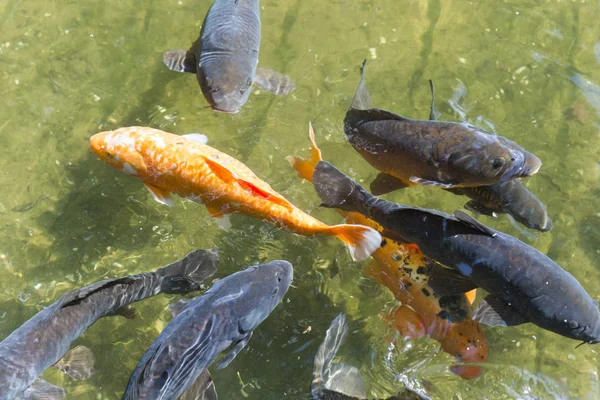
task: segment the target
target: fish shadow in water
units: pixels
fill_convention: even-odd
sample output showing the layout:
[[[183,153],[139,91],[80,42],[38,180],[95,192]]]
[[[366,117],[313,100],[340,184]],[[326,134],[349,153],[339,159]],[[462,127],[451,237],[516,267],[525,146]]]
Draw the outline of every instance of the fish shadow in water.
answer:
[[[68,192],[60,198],[54,208],[54,212],[47,211],[38,217],[37,222],[54,240],[47,252],[45,265],[32,271],[40,280],[40,273],[47,276],[41,280],[64,279],[65,272],[71,273],[90,260],[100,259],[112,250],[123,250],[129,253],[151,246],[156,246],[161,238],[152,231],[152,227],[169,218],[169,213],[160,214],[154,213],[145,205],[134,197],[140,193],[140,185],[132,185],[130,177],[122,176],[89,153],[81,159],[71,163],[76,167],[71,167],[65,172],[71,184]],[[153,83],[150,88],[141,94],[139,105],[114,125],[116,126],[140,125],[149,123],[157,104],[163,99],[169,82],[177,78],[168,72],[158,57],[154,70],[150,75]],[[90,127],[89,137],[95,133],[96,128]]]

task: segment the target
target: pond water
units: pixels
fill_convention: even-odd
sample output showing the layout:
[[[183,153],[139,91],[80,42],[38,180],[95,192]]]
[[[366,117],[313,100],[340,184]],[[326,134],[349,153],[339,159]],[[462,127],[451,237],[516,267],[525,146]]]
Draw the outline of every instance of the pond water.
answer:
[[[88,138],[96,132],[132,125],[149,126],[180,134],[200,132],[209,137],[209,145],[236,157],[298,207],[328,223],[340,223],[341,217],[332,210],[322,209],[312,186],[298,178],[284,157],[308,152],[308,121],[312,122],[325,158],[365,184],[377,174],[345,141],[342,121],[358,82],[361,60],[370,58],[368,82],[374,105],[409,117],[425,119],[429,114],[429,77],[435,81],[437,106],[443,120],[466,121],[514,140],[543,160],[541,171],[525,183],[547,206],[555,228],[546,234],[528,230],[506,218],[477,217],[484,223],[515,236],[542,251],[574,275],[597,301],[600,293],[600,2],[587,0],[426,1],[382,0],[266,0],[261,2],[262,34],[260,66],[286,72],[298,86],[288,97],[277,97],[263,91],[253,94],[240,113],[232,115],[210,112],[193,76],[171,72],[161,63],[164,50],[188,47],[197,36],[210,2],[185,0],[71,1],[1,0],[0,5],[0,219],[0,339],[67,291],[102,279],[155,270],[197,248],[217,247],[221,255],[219,278],[256,263],[285,258],[295,265],[295,281],[283,302],[257,330],[247,347],[228,368],[212,372],[221,399],[308,399],[314,356],[331,320],[342,310],[349,315],[351,334],[339,358],[360,368],[373,397],[385,397],[402,389],[404,381],[437,399],[504,398],[600,398],[600,347],[586,346],[528,324],[512,328],[483,327],[490,351],[481,376],[467,381],[449,371],[454,360],[430,337],[398,341],[395,347],[386,339],[391,333],[379,315],[398,305],[391,292],[362,275],[362,264],[353,263],[339,241],[333,238],[297,236],[245,215],[231,216],[232,228],[222,231],[202,205],[178,199],[172,209],[154,202],[140,182],[103,164],[88,149]],[[117,317],[101,319],[75,342],[90,347],[97,356],[95,376],[84,382],[75,381],[50,369],[43,377],[66,388],[70,399],[118,399],[141,355],[171,318],[165,307],[178,296],[159,296],[136,304],[137,318],[132,321]],[[451,212],[462,207],[466,199],[432,188],[413,188],[386,195],[386,199]]]

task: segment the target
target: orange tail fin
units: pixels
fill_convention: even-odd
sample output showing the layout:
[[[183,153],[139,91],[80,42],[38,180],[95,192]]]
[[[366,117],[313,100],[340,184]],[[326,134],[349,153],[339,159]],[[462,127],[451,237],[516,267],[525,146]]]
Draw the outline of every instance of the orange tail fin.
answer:
[[[358,225],[343,224],[343,225],[332,226],[328,228],[329,234],[337,237],[345,243],[354,261],[361,261],[370,256],[373,252],[379,248],[382,240],[381,234],[374,229],[369,227]]]
[[[298,176],[312,183],[312,178],[314,170],[318,162],[322,161],[322,157],[321,152],[316,143],[314,131],[310,122],[309,125],[309,136],[312,144],[311,148],[310,153],[307,159],[297,156],[291,156],[285,157],[290,163],[293,168],[298,172]]]

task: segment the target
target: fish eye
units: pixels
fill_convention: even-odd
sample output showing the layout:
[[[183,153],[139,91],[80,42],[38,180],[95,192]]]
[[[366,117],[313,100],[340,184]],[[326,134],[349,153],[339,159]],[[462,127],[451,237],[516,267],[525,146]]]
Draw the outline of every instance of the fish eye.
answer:
[[[113,156],[110,152],[106,152],[107,157],[112,158],[113,158]]]
[[[281,282],[282,280],[281,276],[278,276],[277,280],[279,281],[277,282]]]
[[[573,320],[571,320],[567,322],[568,327],[572,329],[574,329],[578,328],[579,324],[575,321]]]
[[[248,78],[246,82],[246,86],[249,87],[252,85],[252,79],[250,78]]]
[[[500,167],[504,166],[505,161],[504,158],[500,157],[496,158],[492,161],[492,167],[495,169],[502,168]]]

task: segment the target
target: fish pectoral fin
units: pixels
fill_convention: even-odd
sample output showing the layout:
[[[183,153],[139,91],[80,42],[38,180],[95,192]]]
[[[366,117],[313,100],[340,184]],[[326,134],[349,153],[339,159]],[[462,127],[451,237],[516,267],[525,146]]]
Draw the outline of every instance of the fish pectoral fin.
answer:
[[[92,376],[94,372],[95,357],[90,349],[84,346],[77,346],[65,354],[58,362],[54,364],[54,367],[69,375],[72,378],[76,380],[85,380]]]
[[[469,215],[461,211],[457,210],[454,212],[454,216],[460,221],[474,229],[475,229],[491,237],[495,237],[497,234],[495,231],[481,223]]]
[[[473,313],[472,319],[486,325],[495,326],[514,326],[529,322],[518,310],[501,299],[495,296],[490,294],[483,299]]]
[[[37,378],[23,393],[23,400],[62,400],[66,398],[66,394],[64,389],[55,385],[51,384],[45,380],[41,378]]]
[[[464,208],[471,212],[489,216],[496,218],[497,216],[495,210],[494,210],[483,205],[477,202],[478,201],[471,200],[464,205]]]
[[[456,186],[452,184],[429,180],[414,176],[410,176],[409,180],[414,183],[423,186],[434,187],[438,187],[446,189]]]
[[[174,201],[171,194],[167,191],[163,189],[153,185],[144,182],[144,185],[148,191],[152,194],[154,200],[162,204],[172,207],[174,206]]]
[[[223,181],[230,184],[236,182],[242,187],[249,191],[253,194],[268,200],[284,207],[290,210],[294,208],[286,199],[275,193],[270,192],[259,187],[253,183],[243,179],[227,168],[211,158],[202,156],[204,160],[213,172]]]
[[[376,196],[388,193],[396,190],[405,188],[411,186],[402,180],[391,175],[382,172],[378,174],[376,178],[371,182],[370,187],[371,193]]]
[[[366,383],[362,377],[358,368],[354,366],[341,362],[340,363],[330,364],[328,371],[325,371],[325,380],[324,385],[326,389],[339,393],[341,393],[351,398],[366,399],[367,397]]]
[[[235,343],[228,353],[223,356],[214,366],[215,369],[222,369],[228,366],[247,344],[252,336],[253,331],[250,331],[245,337]]]
[[[179,400],[218,400],[218,397],[214,383],[210,374],[208,370],[204,370],[196,380],[179,398]]]
[[[297,87],[288,76],[270,69],[257,68],[253,82],[259,88],[270,92],[277,95],[288,95]]]
[[[180,299],[179,301],[172,304],[168,307],[168,310],[173,317],[174,317],[181,313],[187,306],[190,301],[191,300],[184,299]]]
[[[169,50],[163,53],[163,62],[169,69],[177,72],[181,72],[196,73],[196,58],[192,52],[181,49],[175,50]]]
[[[434,290],[435,294],[439,296],[445,296],[461,294],[465,293],[477,288],[478,286],[460,272],[443,266],[438,264],[432,264],[428,282],[430,287]]]
[[[385,228],[381,231],[381,235],[394,241],[401,244],[410,244],[410,242],[405,239],[397,233],[391,230]]]
[[[208,143],[208,139],[206,135],[198,133],[191,133],[189,134],[185,134],[181,136],[191,141],[196,142],[202,144],[206,144]]]

